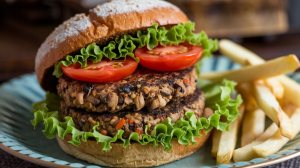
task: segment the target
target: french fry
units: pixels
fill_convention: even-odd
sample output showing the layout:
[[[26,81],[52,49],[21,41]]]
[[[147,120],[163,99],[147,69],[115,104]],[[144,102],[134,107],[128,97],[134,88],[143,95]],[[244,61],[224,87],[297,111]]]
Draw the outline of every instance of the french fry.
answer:
[[[259,56],[245,48],[229,40],[223,39],[219,41],[219,49],[222,54],[228,57],[233,60],[233,61],[245,66],[250,64],[253,65],[261,64],[265,62],[265,60],[259,57]],[[298,83],[291,79],[283,75],[280,76],[275,78],[281,83],[284,88],[284,94],[283,98],[294,104],[298,107],[300,108],[300,86]]]
[[[260,144],[253,147],[252,148],[253,151],[260,157],[266,157],[271,154],[274,153],[273,150],[278,148],[282,142],[282,141],[286,140],[287,143],[288,139],[289,138],[285,138],[281,135],[280,130],[277,130],[268,140]],[[279,150],[281,148],[280,146]]]
[[[214,82],[219,82],[223,80],[224,78],[230,80],[232,80],[238,82],[245,82],[262,79],[268,78],[288,73],[292,72],[299,68],[300,66],[298,58],[294,55],[289,55],[289,56],[277,58],[266,62],[267,63],[257,65],[247,66],[240,69],[222,72],[205,73],[200,75],[200,77]]]
[[[270,155],[275,153],[281,149],[289,140],[288,138],[284,137],[281,135],[281,131],[278,129],[273,135],[272,137],[260,144],[253,146],[252,149],[259,157],[266,157]],[[300,108],[296,108],[292,115],[290,119],[292,122],[294,130],[293,135],[294,136],[296,136],[300,131],[300,124],[299,120],[300,116]]]
[[[254,95],[255,97],[258,105],[273,122],[279,127],[280,131],[283,136],[288,138],[291,139],[293,138],[293,128],[292,123],[286,114],[284,113],[275,97],[271,92],[270,89],[263,84],[256,82],[255,81],[253,85]]]
[[[281,135],[289,139],[293,139],[294,137],[293,131],[294,132],[293,128],[293,124],[292,122],[286,113],[282,111],[282,120],[279,130],[280,128]]]
[[[275,78],[269,78],[264,80],[266,85],[269,87],[273,94],[277,99],[282,99],[284,95],[284,89],[281,83]]]
[[[240,126],[239,126],[242,120],[243,115],[244,111],[245,108],[243,104],[239,107],[239,111],[240,115],[236,120],[231,123],[229,127],[229,131],[223,131],[221,134],[216,160],[217,160],[217,165],[221,164],[225,164],[229,162],[231,160],[233,151],[235,149],[237,138],[238,133],[239,129]]]
[[[253,87],[254,95],[259,106],[273,122],[279,126],[282,119],[281,110],[280,110],[281,108],[279,104],[274,96],[269,89],[269,88],[264,85],[265,84],[260,82],[262,81],[256,81],[253,85]]]
[[[219,147],[220,140],[222,132],[223,131],[216,130],[216,128],[213,132],[212,141],[212,147],[211,154],[212,158],[216,158],[217,156],[218,151]]]
[[[243,99],[245,106],[245,110],[248,111],[256,110],[258,107],[258,106],[254,97],[250,91],[250,87],[249,83],[239,83],[236,87],[237,90],[241,95]]]
[[[285,99],[294,104],[298,107],[300,108],[300,85],[295,81],[285,76],[280,76],[275,78],[278,79],[284,88],[284,94],[283,99]]]
[[[245,109],[244,118],[242,124],[242,126],[241,147],[242,147],[250,143],[255,140],[258,136],[264,132],[265,118],[265,113],[260,109],[259,108],[254,97],[250,91],[249,85],[243,84],[244,85],[238,84],[236,88],[241,95],[245,104]]]
[[[291,117],[293,113],[296,109],[297,107],[293,104],[289,102],[285,101],[284,104],[284,106],[282,106],[283,111],[291,118]]]
[[[242,126],[241,147],[245,146],[253,141],[260,135],[264,132],[265,122],[265,113],[260,109],[255,109],[257,110],[247,111],[246,111],[244,115],[244,119],[242,125]]]
[[[248,65],[249,60],[251,64],[251,65],[255,65],[264,63],[266,61],[264,60],[251,51],[231,41],[226,39],[223,39],[219,41],[219,51],[224,55],[228,57],[235,62],[236,62],[242,65]]]
[[[277,100],[281,107],[282,107],[286,104],[285,103],[286,100],[282,98],[283,99],[277,99]],[[284,109],[283,111],[285,111]]]
[[[241,148],[239,148],[233,151],[233,158],[234,162],[247,161],[260,157],[252,150],[252,147],[257,145],[260,144],[265,141],[273,135],[278,129],[277,125],[274,123],[273,123],[259,136],[254,141],[247,145]]]

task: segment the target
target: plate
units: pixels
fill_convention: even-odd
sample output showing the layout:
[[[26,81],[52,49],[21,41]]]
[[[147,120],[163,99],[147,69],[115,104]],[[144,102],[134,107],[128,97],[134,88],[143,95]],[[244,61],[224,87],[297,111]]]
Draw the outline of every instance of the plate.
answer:
[[[20,78],[15,78],[0,86],[0,148],[5,151],[15,156],[33,163],[48,167],[73,167],[96,168],[101,167],[78,159],[62,151],[55,139],[50,140],[45,137],[42,132],[42,125],[38,126],[35,131],[29,120],[33,119],[33,114],[29,112],[32,108],[32,103],[40,101],[45,98],[45,93],[39,85],[35,74],[22,75]],[[290,141],[278,152],[265,158],[260,158],[254,159],[248,162],[238,162],[215,166],[216,161],[210,156],[211,144],[211,140],[209,140],[196,152],[190,156],[180,160],[159,167],[162,168],[190,167],[213,168],[246,167],[260,167],[269,165],[284,161],[295,157],[300,156],[300,135],[297,135],[294,139]],[[204,60],[201,72],[218,71],[222,71],[230,69],[239,69],[241,65],[235,64],[225,57],[214,57]],[[295,73],[288,75],[298,82],[300,81],[300,74]]]

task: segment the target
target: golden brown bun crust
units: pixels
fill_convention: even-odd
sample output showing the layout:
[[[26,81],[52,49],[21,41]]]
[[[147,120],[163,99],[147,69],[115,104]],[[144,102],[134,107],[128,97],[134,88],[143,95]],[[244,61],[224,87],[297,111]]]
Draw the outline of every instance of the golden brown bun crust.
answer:
[[[123,147],[123,143],[111,143],[112,149],[102,152],[102,144],[100,143],[97,144],[96,141],[89,140],[86,142],[81,141],[81,143],[79,146],[75,146],[68,142],[71,138],[71,134],[66,135],[64,140],[57,136],[57,139],[61,147],[65,152],[78,158],[99,165],[103,166],[120,167],[148,167],[157,166],[169,163],[180,159],[190,155],[201,147],[208,138],[211,132],[206,135],[204,130],[201,131],[201,137],[197,137],[194,139],[198,142],[194,146],[190,145],[187,148],[183,145],[179,144],[177,140],[172,141],[173,148],[168,152],[164,152],[164,147],[160,144],[158,147],[154,148],[152,142],[146,145],[142,145],[138,143],[132,143],[126,148]]]
[[[153,23],[157,23],[161,26],[175,25],[181,22],[187,22],[188,19],[184,13],[177,7],[168,3],[155,0],[145,0],[141,1],[137,0],[132,0],[126,1],[129,5],[124,9],[112,4],[120,3],[118,0],[114,0],[103,5],[100,5],[90,11],[88,16],[82,14],[74,16],[55,29],[41,46],[38,51],[36,58],[35,70],[37,75],[38,80],[44,90],[55,91],[55,86],[58,80],[52,75],[53,71],[53,65],[64,58],[69,54],[73,53],[94,42],[100,44],[104,44],[116,37],[119,37],[125,34],[135,34],[137,30],[144,29],[151,26]],[[158,3],[152,7],[145,3]],[[146,10],[136,10],[140,8]],[[118,11],[123,10],[123,13]]]

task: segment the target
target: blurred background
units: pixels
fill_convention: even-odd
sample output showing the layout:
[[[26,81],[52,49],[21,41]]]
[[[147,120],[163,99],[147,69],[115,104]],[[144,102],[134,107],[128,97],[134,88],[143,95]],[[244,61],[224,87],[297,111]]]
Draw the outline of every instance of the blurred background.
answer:
[[[243,45],[267,60],[276,57],[291,54],[300,55],[300,0],[168,0],[181,8],[188,16],[192,21],[196,22],[196,32],[203,30],[211,37],[218,38],[228,38]],[[98,4],[104,3],[107,0],[0,0],[0,83],[21,75],[25,73],[30,73],[34,71],[34,61],[37,50],[46,37],[61,23],[72,16],[76,13],[88,13],[88,10]]]

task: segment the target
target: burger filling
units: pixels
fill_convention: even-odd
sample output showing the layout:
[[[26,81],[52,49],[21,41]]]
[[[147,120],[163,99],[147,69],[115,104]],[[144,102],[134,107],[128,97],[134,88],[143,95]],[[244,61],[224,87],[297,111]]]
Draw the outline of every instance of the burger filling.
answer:
[[[195,93],[179,100],[170,102],[164,107],[153,109],[144,108],[140,111],[134,112],[130,110],[123,110],[116,113],[92,113],[87,112],[83,109],[66,107],[65,103],[57,94],[49,93],[46,94],[46,100],[36,103],[33,110],[35,118],[31,121],[35,128],[42,121],[45,126],[43,132],[47,138],[51,139],[56,137],[56,135],[63,139],[68,134],[72,134],[72,138],[69,142],[75,145],[79,145],[83,141],[93,138],[98,142],[102,143],[102,150],[107,150],[111,149],[110,143],[120,140],[124,143],[123,146],[127,147],[132,140],[143,145],[150,143],[155,147],[159,144],[163,145],[166,151],[172,150],[171,140],[177,139],[180,144],[187,146],[195,143],[194,138],[201,136],[198,132],[204,129],[208,132],[215,128],[222,131],[228,130],[229,124],[236,119],[239,113],[237,109],[242,101],[239,95],[236,100],[231,99],[230,94],[234,92],[235,82],[225,80],[221,83],[211,83],[202,85],[202,92],[197,88]],[[204,109],[204,94],[205,96],[205,106],[209,108]],[[224,119],[224,122],[219,121],[222,115]]]
[[[197,89],[194,94],[181,99],[181,100],[168,103],[165,107],[156,108],[156,109],[143,108],[142,110],[134,112],[131,110],[123,110],[116,113],[104,113],[98,114],[86,112],[84,110],[76,108],[68,108],[63,100],[61,103],[62,109],[62,118],[65,118],[66,116],[70,116],[74,122],[76,129],[87,132],[92,132],[94,127],[98,121],[97,131],[101,132],[109,136],[115,136],[120,129],[124,130],[123,138],[128,138],[132,132],[136,132],[139,134],[143,134],[147,124],[149,127],[148,133],[151,133],[155,126],[165,120],[169,117],[172,119],[172,123],[175,123],[181,118],[189,111],[193,111],[195,115],[196,119],[200,118],[204,115],[207,119],[213,114],[203,114],[204,104],[205,100],[203,92]]]
[[[154,71],[144,68],[141,66],[130,76],[120,81],[107,83],[89,83],[72,79],[64,75],[58,79],[59,83],[57,86],[58,95],[63,98],[66,105],[66,107],[74,108],[75,107],[84,109],[89,112],[109,112],[113,113],[125,109],[141,110],[145,105],[150,109],[154,109],[166,106],[169,101],[177,101],[182,98],[192,94],[195,92],[197,78],[195,68],[190,67],[190,68],[183,70],[174,72],[168,72]]]

